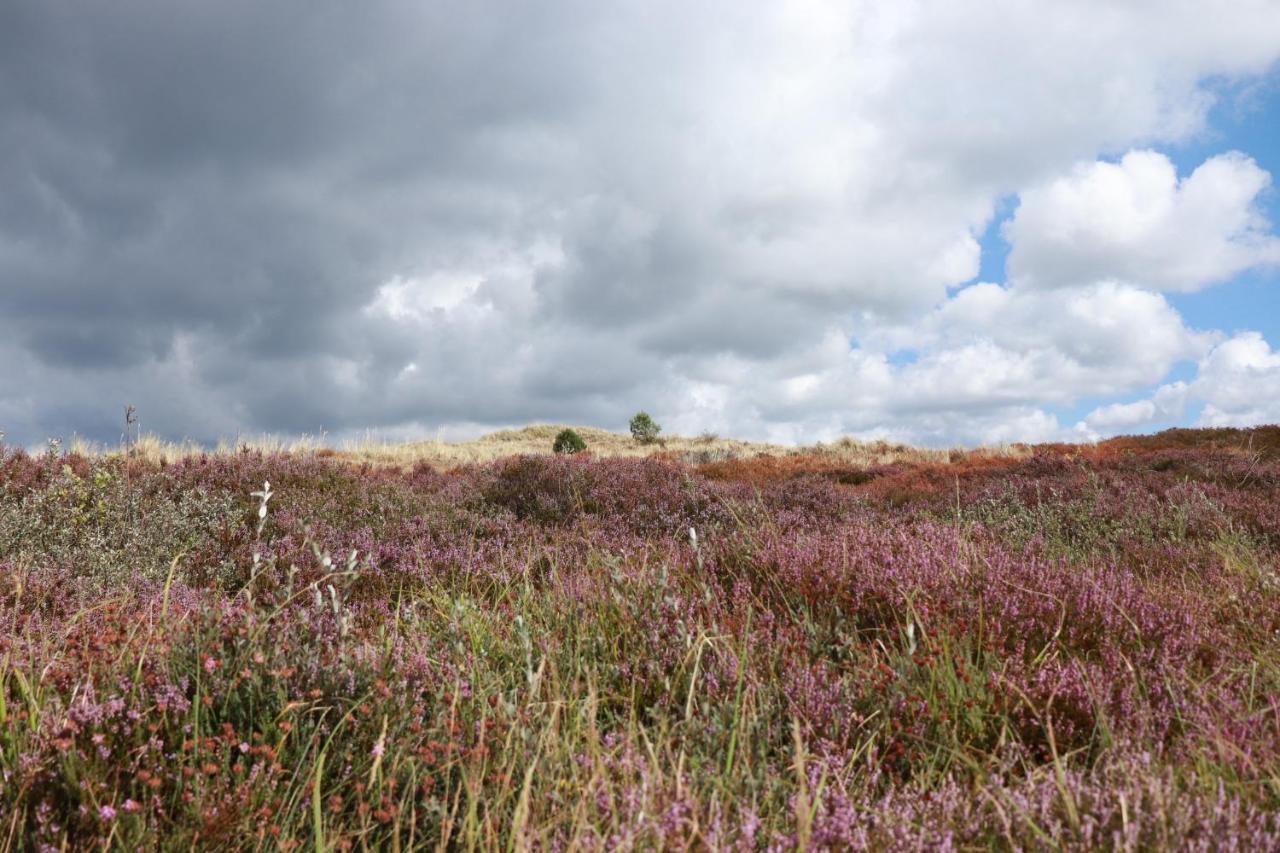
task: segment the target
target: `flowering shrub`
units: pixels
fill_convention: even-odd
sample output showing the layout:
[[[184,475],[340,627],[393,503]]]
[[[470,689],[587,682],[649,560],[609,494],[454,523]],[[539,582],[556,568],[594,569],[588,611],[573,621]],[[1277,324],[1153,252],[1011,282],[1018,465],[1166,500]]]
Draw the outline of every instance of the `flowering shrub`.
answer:
[[[1085,448],[1043,447],[1030,456],[854,469],[819,456],[716,462],[695,469],[670,459],[514,458],[448,472],[351,466],[315,455],[211,454],[160,467],[134,459],[0,452],[0,828],[34,849],[190,847],[312,849],[457,847],[794,849],[1104,848],[1277,849],[1280,839],[1280,466],[1267,440],[1216,432]]]

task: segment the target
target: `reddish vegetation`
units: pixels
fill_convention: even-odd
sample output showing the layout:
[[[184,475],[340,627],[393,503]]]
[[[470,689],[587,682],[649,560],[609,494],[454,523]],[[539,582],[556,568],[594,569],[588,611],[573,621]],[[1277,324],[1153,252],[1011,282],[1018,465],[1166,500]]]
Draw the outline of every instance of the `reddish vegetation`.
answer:
[[[320,454],[196,456],[168,466],[0,450],[0,832],[9,846],[434,848],[441,841],[457,847],[775,849],[1063,847],[1276,849],[1280,830],[1280,429],[1121,438],[1092,447],[1042,446],[1022,458],[960,453],[947,463],[898,463],[863,470],[828,455],[764,457],[686,467],[671,459],[515,458],[449,472],[348,465]]]
[[[697,466],[699,473],[711,480],[743,482],[758,487],[786,480],[808,477],[821,478],[837,484],[852,485],[864,483],[882,474],[881,469],[863,467],[829,456],[797,454],[784,456],[759,456],[709,463]]]
[[[1129,436],[1110,439],[1099,444],[1096,451],[1104,454],[1174,450],[1220,450],[1258,456],[1263,459],[1274,461],[1280,458],[1280,426],[1262,426],[1248,429],[1230,428],[1204,429],[1172,429],[1150,436]]]

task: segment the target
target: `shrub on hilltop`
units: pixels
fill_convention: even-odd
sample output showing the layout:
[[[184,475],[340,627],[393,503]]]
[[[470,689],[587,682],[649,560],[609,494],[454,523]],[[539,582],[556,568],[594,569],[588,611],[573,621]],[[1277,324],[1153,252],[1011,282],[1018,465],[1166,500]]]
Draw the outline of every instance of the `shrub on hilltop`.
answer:
[[[632,437],[641,444],[651,444],[657,441],[661,428],[646,411],[641,411],[632,417],[629,426]]]
[[[557,454],[573,454],[585,451],[587,447],[586,443],[575,430],[567,428],[558,433],[553,444],[553,452]]]

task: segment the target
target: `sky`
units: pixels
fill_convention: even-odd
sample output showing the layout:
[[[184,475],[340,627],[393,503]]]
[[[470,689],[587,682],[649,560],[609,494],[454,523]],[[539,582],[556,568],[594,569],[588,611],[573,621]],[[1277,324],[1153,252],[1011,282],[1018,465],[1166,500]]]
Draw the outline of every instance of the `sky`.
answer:
[[[7,1],[0,5],[0,429],[9,443],[38,444],[50,436],[119,442],[126,405],[136,405],[144,431],[205,442],[264,433],[356,438],[464,437],[499,427],[546,421],[624,429],[632,413],[645,408],[670,432],[800,442],[874,436],[932,446],[1050,440],[1082,441],[1167,427],[1280,423],[1280,0],[1157,0],[870,0],[433,2],[429,0]]]

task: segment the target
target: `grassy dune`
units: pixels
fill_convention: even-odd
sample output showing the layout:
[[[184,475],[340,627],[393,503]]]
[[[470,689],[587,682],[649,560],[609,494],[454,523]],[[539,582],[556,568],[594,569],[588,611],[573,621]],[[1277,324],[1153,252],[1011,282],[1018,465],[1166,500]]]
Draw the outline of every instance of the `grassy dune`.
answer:
[[[175,462],[189,456],[211,453],[223,456],[248,450],[268,454],[311,454],[347,462],[410,466],[421,463],[443,470],[465,465],[483,464],[518,455],[551,455],[555,436],[565,427],[558,425],[533,425],[518,429],[499,430],[471,440],[457,441],[431,440],[397,443],[372,438],[335,443],[312,437],[286,439],[270,436],[247,438],[209,448],[191,442],[171,443],[146,434],[129,444],[128,456],[152,462]],[[573,427],[587,442],[589,452],[595,457],[616,458],[656,457],[693,464],[763,456],[820,457],[855,465],[889,464],[895,462],[945,462],[973,456],[1024,456],[1030,453],[1028,445],[1005,445],[974,450],[923,449],[886,441],[863,441],[847,438],[828,444],[791,446],[739,440],[708,434],[696,437],[664,436],[653,444],[638,444],[630,435],[591,427]],[[76,439],[69,450],[80,455],[92,457],[123,453],[123,448],[107,448]]]
[[[1275,849],[1280,847],[1280,429],[1181,431],[1099,444],[948,452],[849,442],[795,450],[704,437],[643,449],[618,436],[582,429],[594,455],[547,456],[554,427],[535,427],[461,444],[184,450],[147,439],[128,452],[0,453],[0,844],[7,848],[420,849]]]

